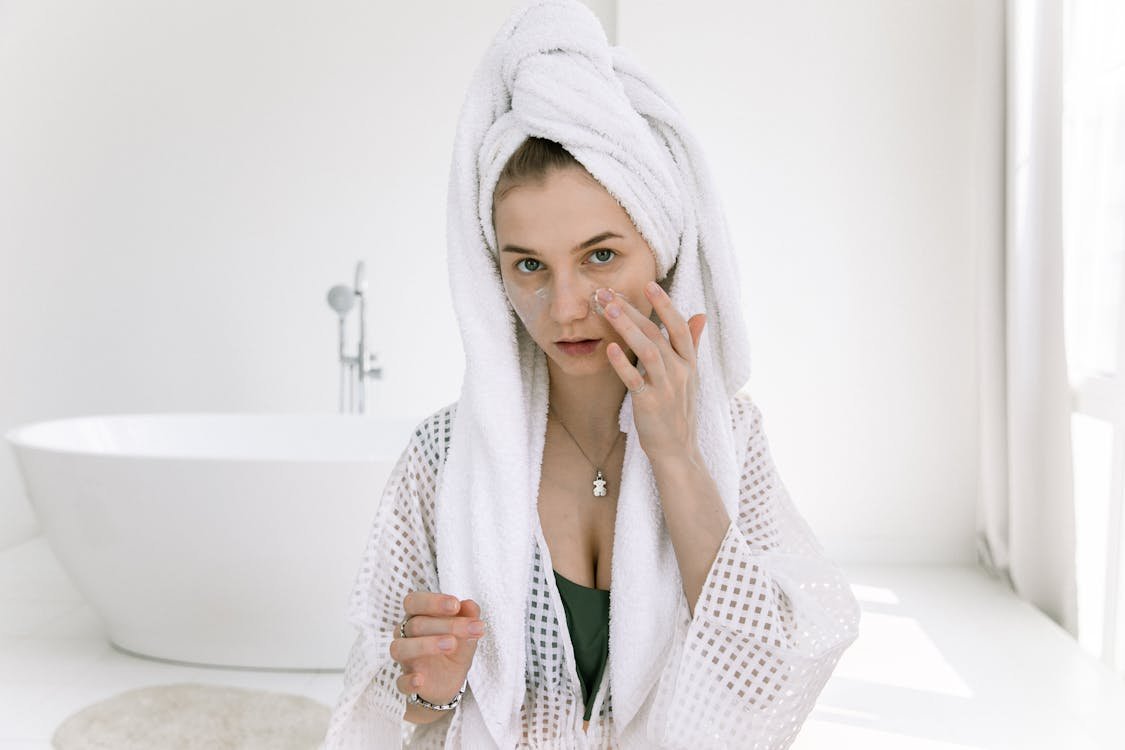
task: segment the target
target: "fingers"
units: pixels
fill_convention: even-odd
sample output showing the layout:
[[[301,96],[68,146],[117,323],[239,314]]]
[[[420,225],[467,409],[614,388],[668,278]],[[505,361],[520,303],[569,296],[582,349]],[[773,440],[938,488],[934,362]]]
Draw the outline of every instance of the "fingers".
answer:
[[[664,333],[657,325],[643,315],[625,299],[619,295],[611,301],[606,301],[602,312],[610,323],[629,345],[629,349],[636,353],[639,361],[645,363],[645,370],[652,378],[652,382],[663,382],[667,369],[666,358],[675,354]],[[635,380],[640,373],[635,376],[628,370],[634,366],[630,363],[626,369],[623,356],[614,356],[614,366],[620,364],[624,370],[622,380],[631,388],[638,388],[640,383],[629,384],[628,376]],[[614,310],[618,311],[619,315],[613,316]],[[612,351],[609,346],[605,351]]]
[[[614,303],[626,314],[610,320],[630,343],[631,348],[638,352],[639,358],[646,342],[639,338],[630,338],[630,327],[621,318],[628,318],[636,327],[636,333],[642,334],[655,344],[660,353],[665,356],[673,351],[689,362],[695,363],[701,327],[693,328],[690,320],[685,320],[671,299],[659,284],[653,282],[645,288],[645,294],[653,306],[653,314],[659,317],[664,327],[663,331],[649,318],[644,317],[635,306],[619,295],[614,296]]]
[[[418,691],[424,684],[424,679],[421,673],[408,673],[400,674],[396,681],[396,686],[399,691],[404,693],[410,695]]]
[[[450,668],[457,670],[471,665],[479,639],[484,635],[484,623],[479,618],[482,608],[472,599],[463,600],[439,592],[411,591],[402,599],[407,620],[403,629],[406,637],[400,637],[397,632],[387,648],[391,657],[403,670],[396,680],[396,688],[409,696],[426,689],[427,673],[437,668],[433,689],[438,691]],[[450,667],[447,661],[433,659],[440,656],[446,657],[458,667]]]
[[[473,621],[479,621],[481,617],[481,608],[473,599],[460,600],[455,596],[434,592],[417,590],[408,592],[402,601],[406,615],[405,629],[407,637],[445,633],[451,633],[463,638],[478,638],[481,634],[469,632],[468,627]],[[437,620],[456,621],[452,627],[434,625]],[[483,626],[483,622],[477,623]]]
[[[706,324],[706,314],[698,314],[689,319],[689,328],[691,329],[693,346],[694,350],[698,352],[698,346],[702,333],[703,329]]]
[[[403,599],[404,610],[409,615],[453,616],[458,613],[462,602],[456,597],[438,592],[420,591],[410,591]]]
[[[481,610],[478,604],[471,599],[467,599],[461,601],[461,610],[458,615],[477,619],[481,619]]]
[[[601,294],[606,298],[603,304],[600,297],[601,313],[625,336],[624,330],[630,330],[629,326],[622,326],[623,323],[632,322],[632,329],[645,338],[638,338],[638,342],[643,344],[645,339],[657,346],[668,345],[668,341],[659,325],[650,318],[645,316],[623,295],[617,292],[607,294],[607,290],[602,290]],[[608,313],[612,307],[619,310],[621,314],[615,318]]]
[[[440,635],[418,636],[403,638],[397,638],[391,641],[389,647],[389,653],[396,662],[405,665],[412,661],[421,657],[441,655],[447,656],[452,655],[457,648],[457,637],[450,635]]]
[[[639,331],[655,343],[663,342],[668,343],[657,321],[640,313],[639,309],[624,295],[615,291],[608,295],[605,290],[601,290],[604,297],[603,312],[607,313],[611,304],[619,308],[624,315],[618,316],[617,320],[626,316],[632,320]],[[612,323],[614,318],[607,315]],[[602,303],[602,297],[598,301]]]
[[[452,654],[458,650],[459,641],[464,641],[473,646],[484,633],[485,623],[479,619],[481,612],[479,605],[471,599],[461,600],[454,596],[441,593],[417,590],[408,592],[403,601],[407,617],[402,631],[406,637],[394,637],[389,648],[392,656],[399,663],[425,655]],[[443,648],[442,636],[452,636],[450,648]]]
[[[612,302],[607,303],[603,313],[644,365],[646,372],[651,375],[654,383],[662,382],[666,375],[665,357],[673,353],[672,346],[654,322],[643,316],[637,309],[618,294]],[[642,377],[621,351],[621,356],[616,356],[616,351],[607,346],[607,352],[611,357],[611,362],[630,388],[637,388],[641,384],[628,381]],[[620,313],[615,319],[610,313],[617,309]]]
[[[654,281],[646,286],[645,293],[653,305],[668,332],[673,347],[681,356],[690,361],[694,359],[695,349],[694,345],[689,349],[687,345],[691,341],[689,327],[683,316],[676,308],[671,299],[659,284]]]
[[[474,617],[434,617],[423,615],[417,615],[410,618],[406,623],[405,630],[407,638],[435,635],[451,635],[463,639],[479,639],[484,632],[484,623]],[[475,632],[471,629],[475,624],[480,632]]]
[[[623,349],[617,343],[612,343],[607,346],[607,357],[621,380],[630,391],[636,391],[645,383],[644,377],[628,358]]]

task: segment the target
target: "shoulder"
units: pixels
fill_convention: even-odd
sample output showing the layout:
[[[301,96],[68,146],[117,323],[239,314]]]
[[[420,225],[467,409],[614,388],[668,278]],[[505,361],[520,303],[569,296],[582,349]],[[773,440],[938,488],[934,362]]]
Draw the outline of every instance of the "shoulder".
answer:
[[[458,401],[454,401],[428,414],[414,426],[406,451],[415,456],[420,456],[425,459],[420,464],[434,473],[444,464],[452,433],[452,426],[456,413]]]
[[[451,434],[453,418],[455,418],[458,401],[454,401],[428,414],[415,426],[411,439],[426,446],[442,446],[448,443]]]
[[[388,486],[393,486],[396,499],[394,504],[400,513],[419,514],[428,537],[433,539],[433,524],[436,496],[451,436],[451,426],[456,410],[457,402],[453,402],[431,412],[416,423],[400,456]]]

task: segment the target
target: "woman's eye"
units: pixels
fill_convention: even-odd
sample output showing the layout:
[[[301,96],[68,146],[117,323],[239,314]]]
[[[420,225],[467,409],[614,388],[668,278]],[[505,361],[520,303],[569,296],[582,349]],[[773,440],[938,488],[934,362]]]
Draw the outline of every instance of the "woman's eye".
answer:
[[[541,262],[533,258],[523,258],[514,265],[516,269],[528,273],[537,271]],[[601,256],[599,257],[605,257],[605,260],[598,262],[594,262],[594,265],[607,265],[617,254],[615,250],[603,248],[593,251],[589,257],[599,256],[599,254],[609,254],[609,257]],[[525,263],[535,263],[536,267],[526,267],[521,265]]]

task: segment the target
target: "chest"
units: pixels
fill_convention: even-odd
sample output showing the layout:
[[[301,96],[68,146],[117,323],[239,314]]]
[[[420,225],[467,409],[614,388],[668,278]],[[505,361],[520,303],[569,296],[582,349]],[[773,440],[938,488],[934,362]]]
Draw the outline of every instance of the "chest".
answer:
[[[607,590],[611,588],[611,566],[619,484],[624,456],[624,438],[600,467],[606,480],[607,495],[596,497],[593,493],[596,468],[572,446],[549,433],[545,444],[538,498],[538,514],[544,538],[549,550],[553,568],[562,576],[582,586]]]

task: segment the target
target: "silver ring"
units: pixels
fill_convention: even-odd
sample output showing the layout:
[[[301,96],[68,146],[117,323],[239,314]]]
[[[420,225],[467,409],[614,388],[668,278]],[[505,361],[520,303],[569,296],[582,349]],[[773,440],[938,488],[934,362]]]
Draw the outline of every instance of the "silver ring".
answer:
[[[408,617],[400,623],[399,632],[401,638],[407,638],[407,635],[405,633],[405,626],[406,622],[411,618]]]
[[[638,394],[642,392],[647,389],[647,383],[643,383],[641,387],[637,389],[630,389],[630,392],[634,394]]]

